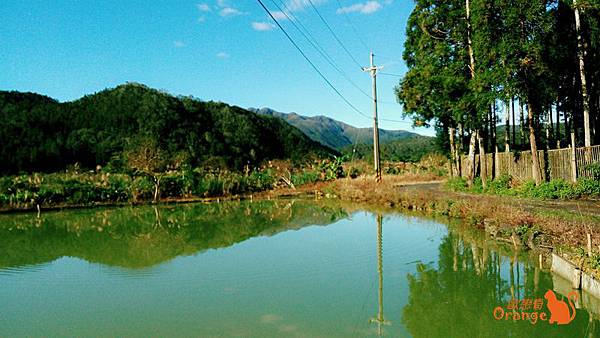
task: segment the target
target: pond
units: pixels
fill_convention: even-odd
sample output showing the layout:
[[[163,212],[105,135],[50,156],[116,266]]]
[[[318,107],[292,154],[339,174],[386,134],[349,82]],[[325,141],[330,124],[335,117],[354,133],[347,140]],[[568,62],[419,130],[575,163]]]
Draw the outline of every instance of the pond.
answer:
[[[578,305],[573,322],[560,326],[541,319],[543,313],[551,315],[544,294],[553,288],[559,298],[566,282],[557,278],[524,252],[515,252],[487,239],[481,234],[447,222],[327,201],[299,200],[276,200],[130,207],[0,215],[0,336],[94,336],[302,337],[504,337],[561,336],[596,337],[600,335],[600,326],[590,310]],[[519,319],[508,316],[511,299],[519,300]]]

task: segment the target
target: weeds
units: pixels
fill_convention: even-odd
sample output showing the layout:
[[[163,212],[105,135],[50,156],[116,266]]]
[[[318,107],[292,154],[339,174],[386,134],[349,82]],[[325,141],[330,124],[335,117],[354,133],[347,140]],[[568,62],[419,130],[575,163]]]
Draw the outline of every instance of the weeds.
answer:
[[[476,193],[485,193],[499,195],[515,196],[527,198],[546,199],[572,199],[584,197],[600,197],[600,180],[588,178],[582,178],[575,184],[566,181],[562,179],[557,179],[542,183],[538,186],[531,180],[516,184],[510,176],[501,176],[489,182],[485,190],[482,186],[480,178],[475,178],[471,187],[467,187],[467,182],[462,178],[451,178],[446,183],[446,188],[453,191]]]

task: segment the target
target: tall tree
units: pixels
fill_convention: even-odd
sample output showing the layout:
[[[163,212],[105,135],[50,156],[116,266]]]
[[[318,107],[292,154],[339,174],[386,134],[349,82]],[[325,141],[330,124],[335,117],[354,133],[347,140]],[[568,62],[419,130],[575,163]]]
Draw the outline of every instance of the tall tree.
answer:
[[[583,106],[584,134],[584,143],[587,148],[592,144],[591,138],[590,115],[590,101],[588,93],[584,56],[585,52],[581,29],[580,9],[577,3],[577,0],[573,0],[573,7],[577,39],[577,53],[579,64],[579,73],[581,85],[581,93]]]

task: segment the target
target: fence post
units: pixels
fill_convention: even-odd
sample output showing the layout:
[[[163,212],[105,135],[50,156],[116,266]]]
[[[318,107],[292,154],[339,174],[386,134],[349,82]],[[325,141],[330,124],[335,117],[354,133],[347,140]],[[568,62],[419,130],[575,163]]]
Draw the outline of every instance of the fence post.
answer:
[[[496,144],[494,151],[494,164],[495,168],[494,169],[495,176],[494,178],[500,177],[502,175],[500,172],[500,168],[498,151],[498,147]]]
[[[575,137],[575,133],[571,131],[571,174],[573,183],[577,183],[577,169],[576,154]]]

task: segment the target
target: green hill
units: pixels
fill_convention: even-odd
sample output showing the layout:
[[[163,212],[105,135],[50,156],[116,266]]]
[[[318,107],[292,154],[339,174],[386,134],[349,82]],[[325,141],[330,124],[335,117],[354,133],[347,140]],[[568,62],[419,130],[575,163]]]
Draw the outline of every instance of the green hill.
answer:
[[[396,140],[380,144],[380,152],[381,160],[385,161],[402,162],[417,162],[425,155],[438,151],[435,138],[419,135],[415,135],[410,137]],[[366,160],[372,162],[373,158],[373,148],[372,144],[360,144],[355,147],[351,145],[342,149],[342,153],[352,156],[353,150],[355,149],[353,158]]]
[[[354,144],[363,144],[372,142],[373,128],[357,128],[337,120],[323,116],[308,117],[293,113],[286,114],[267,108],[255,109],[257,108],[250,108],[248,109],[260,114],[277,117],[283,119],[291,125],[299,129],[312,139],[324,145],[337,150],[341,150],[345,147]],[[390,130],[380,129],[380,143],[385,143],[396,140],[408,138],[419,134],[401,130]]]
[[[306,137],[301,131],[278,118],[257,114],[241,108],[218,102],[205,102],[189,97],[177,97],[139,84],[130,83],[89,95],[75,101],[62,103],[51,98],[37,94],[0,90],[0,173],[61,170],[77,162],[84,168],[93,168],[97,165],[119,165],[124,151],[144,140],[150,140],[169,161],[171,166],[187,163],[194,167],[210,163],[240,170],[245,164],[257,165],[266,160],[276,158],[298,160],[304,160],[313,156],[324,156],[336,152]]]

